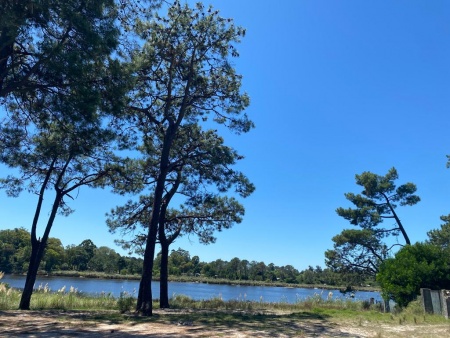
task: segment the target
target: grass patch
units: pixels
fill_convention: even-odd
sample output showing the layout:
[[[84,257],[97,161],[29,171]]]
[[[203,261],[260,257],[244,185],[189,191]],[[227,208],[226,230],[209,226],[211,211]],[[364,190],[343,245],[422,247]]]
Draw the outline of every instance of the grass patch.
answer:
[[[170,329],[173,325],[191,327],[201,336],[209,336],[213,330],[216,336],[227,336],[232,332],[239,332],[246,336],[251,335],[265,337],[282,336],[333,336],[350,328],[367,331],[370,336],[385,337],[393,337],[392,332],[401,332],[408,324],[409,330],[399,337],[410,337],[411,326],[421,328],[423,334],[416,337],[428,337],[431,329],[441,329],[444,325],[450,329],[448,320],[441,316],[424,314],[415,303],[398,313],[382,313],[372,308],[367,309],[363,304],[338,300],[329,300],[305,299],[294,304],[239,301],[224,301],[218,297],[207,300],[195,301],[186,296],[176,295],[171,300],[171,309],[158,310],[158,301],[153,301],[154,316],[150,317],[134,315],[135,299],[126,293],[117,299],[107,294],[88,296],[77,292],[62,290],[52,292],[43,290],[34,293],[32,297],[31,308],[35,310],[46,310],[41,312],[43,317],[51,318],[58,323],[68,322],[72,326],[75,320],[80,328],[102,324],[108,324],[130,326],[155,323],[164,324]],[[7,312],[3,310],[17,310],[20,295],[19,291],[4,287],[0,289],[1,316],[15,315],[16,311]],[[395,330],[391,332],[391,328],[401,328]]]
[[[52,293],[45,284],[33,293],[31,303],[31,310],[60,310],[72,312],[72,316],[82,320],[120,324],[125,323],[157,322],[170,324],[187,325],[198,325],[206,327],[223,328],[224,332],[228,329],[255,331],[261,330],[271,335],[276,336],[281,334],[290,335],[301,334],[307,336],[318,332],[324,335],[330,334],[335,326],[343,324],[355,327],[372,327],[378,330],[381,324],[391,326],[448,324],[447,320],[441,316],[425,314],[419,302],[413,302],[406,308],[401,311],[392,313],[382,313],[373,305],[369,305],[364,302],[337,298],[324,299],[319,295],[297,300],[295,303],[282,302],[253,302],[242,299],[225,301],[219,297],[197,301],[185,295],[174,295],[170,301],[171,309],[165,310],[156,310],[159,306],[157,299],[152,303],[156,314],[150,318],[136,316],[132,313],[136,305],[136,299],[132,294],[122,293],[118,299],[107,293],[103,293],[95,296],[83,294],[72,288],[68,289],[64,288]],[[0,283],[0,310],[17,310],[20,299],[21,292]],[[317,324],[314,332],[302,326],[304,322],[313,322],[313,328]],[[81,311],[78,318],[77,311]]]

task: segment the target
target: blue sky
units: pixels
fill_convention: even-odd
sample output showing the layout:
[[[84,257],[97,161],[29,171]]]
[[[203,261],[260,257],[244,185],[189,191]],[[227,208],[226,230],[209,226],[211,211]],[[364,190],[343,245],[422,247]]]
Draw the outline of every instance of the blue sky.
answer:
[[[367,171],[383,175],[393,166],[397,168],[400,178],[398,183],[415,182],[422,201],[415,206],[399,208],[398,213],[413,243],[426,239],[426,232],[440,226],[439,216],[450,214],[450,169],[446,168],[447,156],[450,152],[449,114],[450,102],[450,3],[446,1],[320,1],[216,0],[203,3],[212,3],[221,13],[247,29],[247,35],[238,47],[241,57],[233,62],[244,78],[244,89],[251,96],[251,105],[247,111],[257,127],[245,136],[225,135],[226,141],[246,157],[239,166],[256,185],[256,192],[244,201],[246,215],[243,222],[219,234],[217,243],[209,246],[200,245],[194,237],[181,239],[173,244],[173,249],[180,247],[199,257],[203,261],[238,258],[284,265],[290,264],[301,270],[310,265],[324,266],[324,252],[332,246],[332,237],[351,225],[335,213],[336,207],[349,206],[344,196],[345,192],[359,192],[353,175]],[[81,189],[72,205],[77,211],[67,218],[58,217],[50,235],[60,238],[64,245],[77,244],[88,237],[98,246],[107,245],[124,254],[113,242],[117,235],[108,234],[104,214],[125,200],[106,191]],[[0,191],[0,229],[30,226],[37,197],[24,195],[16,199],[8,198]]]

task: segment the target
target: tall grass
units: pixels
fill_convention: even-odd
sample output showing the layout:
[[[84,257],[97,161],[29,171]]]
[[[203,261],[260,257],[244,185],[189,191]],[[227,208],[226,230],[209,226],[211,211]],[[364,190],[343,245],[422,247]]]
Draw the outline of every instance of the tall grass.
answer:
[[[369,309],[363,302],[339,299],[324,299],[318,294],[304,299],[299,299],[293,304],[283,300],[279,302],[264,302],[262,297],[260,301],[249,301],[244,298],[234,300],[224,301],[220,296],[204,300],[196,300],[184,295],[173,295],[170,302],[172,308],[177,309],[193,309],[226,310],[253,311],[269,311],[273,310],[290,311],[310,311],[318,308],[337,309],[348,309],[358,311]],[[96,295],[87,295],[79,292],[71,286],[68,290],[64,287],[54,292],[49,289],[47,285],[41,285],[33,293],[31,301],[30,308],[35,310],[46,309],[83,310],[118,310],[122,313],[132,311],[136,303],[135,295],[122,292],[119,298],[115,298],[109,293],[103,293]],[[10,288],[4,284],[0,284],[0,309],[5,310],[17,309],[20,301],[21,291]]]
[[[312,311],[316,309],[328,309],[361,311],[374,310],[379,310],[378,305],[371,305],[364,301],[356,301],[349,299],[333,298],[323,299],[320,294],[313,294],[315,295],[305,298],[298,297],[295,303],[290,303],[283,299],[279,302],[264,302],[262,297],[259,301],[249,301],[244,298],[233,300],[224,301],[220,296],[205,300],[196,301],[185,295],[173,295],[170,303],[172,308],[184,309],[188,308],[193,309],[219,309],[230,310],[253,311],[272,311],[276,310],[283,311]]]
[[[349,299],[335,298],[330,294],[326,300],[319,293],[310,297],[304,298],[299,297],[295,303],[289,303],[283,299],[279,302],[264,302],[262,297],[259,301],[248,301],[245,296],[235,300],[224,301],[220,296],[204,300],[196,300],[184,295],[173,295],[170,302],[171,308],[176,309],[226,311],[253,313],[277,312],[286,313],[312,313],[330,316],[346,320],[367,320],[377,322],[394,322],[400,325],[407,323],[417,324],[427,322],[427,323],[442,322],[443,316],[425,314],[419,301],[411,302],[409,306],[401,311],[383,315],[377,305],[371,305],[363,301],[356,301]],[[135,295],[124,292],[117,298],[113,297],[111,293],[103,293],[96,295],[86,295],[71,286],[68,290],[64,287],[55,291],[50,290],[47,285],[41,285],[33,292],[30,308],[36,310],[44,309],[77,310],[98,311],[113,310],[123,313],[133,311],[136,305]],[[11,288],[6,283],[0,283],[0,310],[14,310],[18,308],[21,295],[21,291]],[[158,301],[153,301],[153,308],[158,307]],[[0,271],[0,279],[4,276]]]
[[[67,291],[65,286],[59,290],[52,292],[47,285],[40,285],[37,290],[34,291],[31,300],[30,309],[34,310],[49,309],[74,310],[114,310],[118,308],[118,301],[113,297],[111,293],[102,293],[94,296],[81,293],[76,289],[71,286]],[[14,310],[18,309],[21,296],[21,291],[11,288],[6,283],[0,283],[0,310]],[[0,279],[4,276],[0,273]]]
[[[15,305],[16,309],[18,307],[20,298],[20,292],[18,292],[9,287],[6,283],[0,283],[0,310],[5,310],[10,309],[10,307]],[[4,273],[0,271],[0,280],[4,277]]]

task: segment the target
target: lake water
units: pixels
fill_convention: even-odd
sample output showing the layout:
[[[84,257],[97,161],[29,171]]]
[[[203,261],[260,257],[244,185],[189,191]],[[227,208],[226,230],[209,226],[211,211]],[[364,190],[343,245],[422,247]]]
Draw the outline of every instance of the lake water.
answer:
[[[243,300],[273,302],[283,302],[294,303],[317,294],[326,299],[331,291],[333,294],[333,298],[345,299],[350,297],[342,294],[337,290],[298,288],[277,287],[261,286],[245,286],[192,283],[169,282],[169,297],[179,294],[188,296],[195,300],[204,300],[219,297],[226,301],[229,300]],[[70,277],[54,277],[38,276],[35,287],[48,285],[51,291],[56,291],[65,286],[67,292],[71,286],[75,288],[80,292],[91,294],[111,293],[114,297],[118,297],[123,290],[137,296],[139,285],[139,281],[135,280],[126,280],[94,279]],[[7,283],[12,287],[17,288],[23,288],[25,283],[25,276],[9,275],[5,275],[1,281]],[[381,301],[381,295],[377,292],[371,292],[357,291],[353,299],[358,300],[368,300],[373,297],[376,301]],[[153,298],[159,298],[159,282],[152,282]]]

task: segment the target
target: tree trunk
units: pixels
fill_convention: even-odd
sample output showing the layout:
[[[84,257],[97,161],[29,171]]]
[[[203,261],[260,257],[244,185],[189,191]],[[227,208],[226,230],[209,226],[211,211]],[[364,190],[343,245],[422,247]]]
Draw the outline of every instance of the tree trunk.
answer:
[[[154,194],[154,202],[153,202],[151,219],[149,223],[149,230],[144,254],[143,271],[142,277],[140,283],[138,295],[136,312],[148,316],[152,316],[152,293],[151,286],[154,256],[160,218],[161,208],[163,204],[163,198],[167,176],[169,163],[170,153],[175,136],[186,111],[187,99],[192,76],[188,79],[185,90],[186,95],[183,98],[178,117],[175,120],[170,117],[170,111],[172,107],[172,78],[174,70],[172,66],[169,72],[170,78],[168,86],[168,90],[167,101],[164,110],[164,116],[168,119],[169,125],[165,132],[159,166],[159,171]]]
[[[161,255],[160,278],[160,308],[170,308],[168,290],[168,267],[169,247],[169,243],[165,240],[160,239],[161,245]]]
[[[152,210],[151,219],[149,223],[149,228],[144,255],[143,266],[143,271],[139,287],[136,311],[146,316],[152,316],[152,294],[151,285],[155,248],[158,231],[158,227],[160,220],[160,216],[168,168],[170,151],[177,129],[177,125],[171,123],[165,134],[160,162],[159,172],[154,194],[154,200]]]
[[[139,287],[137,303],[136,312],[137,312],[145,316],[152,316],[152,292],[151,285],[152,279],[153,261],[155,249],[156,239],[156,233],[157,227],[150,226],[149,233],[147,240],[144,256],[142,277],[141,278]]]
[[[165,174],[159,177],[155,191],[152,212],[144,255],[143,266],[143,271],[139,287],[136,312],[140,313],[145,316],[152,316],[152,295],[151,284],[155,250],[161,206],[162,204],[162,197],[164,190],[164,184],[166,176]]]
[[[410,245],[411,243],[408,235],[407,235],[406,231],[403,226],[395,211],[386,195],[384,195],[387,201],[388,206],[391,211],[404,238],[406,243],[406,245]]]
[[[49,169],[47,172],[46,177],[41,187],[38,201],[31,229],[31,241],[32,251],[30,257],[28,270],[24,290],[22,294],[19,306],[19,310],[29,310],[30,306],[31,298],[39,266],[44,254],[48,238],[58,209],[63,196],[62,192],[58,190],[56,193],[52,208],[42,239],[43,240],[37,239],[36,232],[37,225],[39,218],[45,190],[51,175],[55,161],[54,159]]]
[[[158,231],[159,233],[159,239],[161,246],[161,255],[160,278],[160,308],[170,308],[169,300],[168,287],[168,270],[169,248],[172,242],[177,238],[181,231],[181,226],[171,237],[167,238],[165,233],[166,217],[167,209],[170,202],[172,198],[178,189],[181,181],[181,173],[179,170],[177,173],[177,178],[173,186],[164,198],[161,208],[159,227]]]
[[[30,304],[34,286],[39,266],[44,252],[45,244],[38,240],[32,238],[32,250],[30,258],[29,263],[25,285],[22,294],[19,306],[19,310],[30,310]]]
[[[32,250],[24,289],[19,306],[19,309],[24,310],[29,310],[33,288],[35,283],[38,270],[43,257],[50,232],[52,226],[60,203],[62,198],[59,193],[58,193],[53,204],[51,214],[48,221],[44,234],[41,240],[36,239],[36,235],[35,231],[32,231],[31,242],[32,246]]]

